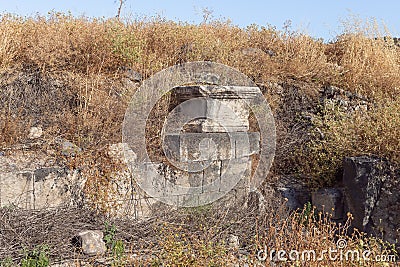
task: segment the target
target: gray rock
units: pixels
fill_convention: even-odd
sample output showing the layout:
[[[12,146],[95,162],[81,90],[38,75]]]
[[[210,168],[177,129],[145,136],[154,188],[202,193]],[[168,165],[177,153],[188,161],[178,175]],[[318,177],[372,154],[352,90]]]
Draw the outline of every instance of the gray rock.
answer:
[[[272,57],[277,55],[278,54],[274,51],[269,49],[267,49],[263,51],[265,52],[265,53]]]
[[[400,173],[397,169],[397,173],[393,175],[388,179],[384,183],[381,188],[380,194],[374,210],[371,215],[371,220],[373,224],[373,228],[374,232],[381,236],[386,240],[394,244],[396,244],[398,252],[400,252],[400,194]]]
[[[78,235],[81,246],[82,252],[87,255],[92,256],[96,256],[103,255],[106,251],[107,249],[104,241],[103,240],[103,232],[98,230],[88,230],[86,231],[80,232]]]
[[[333,220],[339,220],[343,219],[344,213],[344,204],[343,195],[341,190],[337,188],[324,188],[312,193],[311,198],[312,196],[312,203],[316,208],[317,210],[322,212],[331,214]]]
[[[52,207],[56,207],[64,205],[78,206],[82,206],[84,202],[83,188],[86,181],[77,171],[72,171],[65,167],[49,167],[35,170],[33,173],[34,183],[34,208],[38,209]]]
[[[354,218],[353,224],[356,228],[379,237],[396,245],[400,252],[400,178],[400,171],[395,169],[388,161],[375,157],[361,156],[363,157],[353,157],[345,158],[343,166],[344,170],[343,179],[346,203]]]
[[[326,108],[331,109],[336,107],[345,112],[350,114],[355,111],[367,111],[372,104],[370,100],[365,97],[358,94],[350,92],[334,86],[328,86],[324,87],[321,91],[322,95],[321,100],[321,104]]]
[[[284,199],[287,207],[291,210],[302,209],[307,202],[311,202],[311,192],[306,184],[295,177],[291,176],[281,176],[273,183],[269,185],[274,189],[278,196]]]
[[[59,139],[55,140],[57,141],[55,142],[59,144],[61,150],[61,154],[65,156],[75,156],[81,152],[82,152],[82,149],[70,141],[59,138]]]
[[[354,217],[353,225],[363,231],[367,231],[370,221],[370,217],[378,199],[380,190],[383,183],[387,176],[378,165],[383,164],[378,158],[362,157],[350,157],[344,159],[343,168],[344,168],[343,181],[346,199],[349,210]]]

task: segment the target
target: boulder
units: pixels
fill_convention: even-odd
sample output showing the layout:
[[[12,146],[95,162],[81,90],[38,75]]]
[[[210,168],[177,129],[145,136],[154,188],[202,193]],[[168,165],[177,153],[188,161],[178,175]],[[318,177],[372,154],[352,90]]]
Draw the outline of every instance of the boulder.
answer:
[[[344,170],[343,179],[345,198],[349,211],[354,216],[353,226],[367,233],[380,237],[389,242],[395,244],[399,248],[400,234],[400,179],[399,170],[395,170],[393,166],[386,160],[376,157],[371,157],[363,156],[361,157],[351,157],[345,158],[343,166]]]

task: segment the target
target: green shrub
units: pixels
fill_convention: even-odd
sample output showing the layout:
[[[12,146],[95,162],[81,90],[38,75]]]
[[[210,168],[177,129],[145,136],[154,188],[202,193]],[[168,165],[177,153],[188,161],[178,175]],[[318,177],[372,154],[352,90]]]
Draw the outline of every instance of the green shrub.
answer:
[[[49,266],[49,259],[48,254],[49,250],[48,246],[44,245],[42,245],[37,247],[31,251],[25,251],[24,256],[24,257],[21,262],[21,267],[45,267]]]

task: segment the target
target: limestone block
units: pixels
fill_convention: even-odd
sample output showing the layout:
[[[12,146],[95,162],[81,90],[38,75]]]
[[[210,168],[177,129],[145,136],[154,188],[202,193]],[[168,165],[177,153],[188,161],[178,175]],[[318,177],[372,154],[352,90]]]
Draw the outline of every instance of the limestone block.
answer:
[[[165,136],[164,141],[164,145],[167,157],[173,161],[182,163],[185,162],[195,162],[221,160],[246,157],[259,153],[260,147],[260,134],[257,132],[236,132],[234,133],[192,133],[170,134]],[[192,170],[200,170],[196,168]]]
[[[179,113],[184,113],[183,117],[192,114],[191,118],[207,118],[207,120],[198,120],[189,123],[194,131],[199,132],[244,132],[249,130],[249,102],[245,102],[256,97],[259,92],[258,87],[224,86],[211,86],[200,85],[196,86],[192,86],[178,87],[174,88],[172,97],[174,101],[172,101],[176,106],[172,113],[177,112],[177,117],[181,117]],[[193,99],[198,99],[195,101],[190,101],[190,108],[183,102]]]
[[[34,208],[38,209],[43,208],[51,207],[55,207],[69,202],[69,195],[67,186],[68,182],[66,178],[67,175],[65,169],[61,168],[41,168],[43,169],[38,169],[33,172],[34,182]]]
[[[25,209],[30,209],[34,208],[34,197],[33,176],[31,172],[9,172],[7,173],[0,173],[0,207],[9,206],[14,206]]]
[[[245,158],[227,160],[221,161],[221,185],[220,190],[223,192],[229,192],[233,187],[249,190],[250,184],[251,163],[250,159],[245,157]]]
[[[221,187],[221,174],[222,162],[220,161],[213,161],[203,172],[203,186],[202,184],[203,190],[202,189],[203,194],[205,192],[220,191]]]

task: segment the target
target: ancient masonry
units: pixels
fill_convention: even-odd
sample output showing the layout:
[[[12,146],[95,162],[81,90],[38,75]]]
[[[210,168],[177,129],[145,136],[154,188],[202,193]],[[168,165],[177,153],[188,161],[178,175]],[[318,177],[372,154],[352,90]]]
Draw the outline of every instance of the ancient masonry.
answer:
[[[255,97],[258,91],[258,87],[210,86],[189,86],[174,88],[173,99],[174,104],[167,120],[163,145],[165,154],[171,164],[157,163],[157,168],[147,168],[145,163],[141,170],[141,177],[147,177],[144,187],[149,189],[166,203],[179,206],[197,206],[207,204],[228,194],[238,200],[249,193],[251,168],[251,155],[257,154],[260,149],[260,134],[256,132],[249,132],[249,108],[244,100]]]
[[[179,87],[174,89],[170,117],[175,118],[192,116],[196,119],[185,121],[185,125],[178,125],[172,120],[168,125],[164,140],[164,149],[167,159],[172,163],[156,162],[136,166],[148,183],[140,186],[150,187],[166,196],[168,204],[183,206],[195,206],[209,203],[216,199],[222,198],[230,202],[238,200],[247,195],[249,191],[249,182],[251,171],[251,156],[259,152],[260,133],[256,132],[249,132],[249,109],[243,99],[250,99],[257,94],[258,87],[218,86],[195,86]],[[83,194],[85,179],[78,171],[70,170],[65,166],[57,166],[55,158],[50,158],[43,153],[24,151],[26,152],[0,156],[0,206],[15,206],[26,209],[36,209],[54,207],[67,204],[80,205],[88,201]],[[114,174],[114,182],[116,191],[114,205],[109,205],[117,207],[114,212],[118,215],[127,215],[134,218],[142,218],[150,214],[156,201],[140,189],[130,171],[126,169]],[[128,162],[135,159],[135,152],[130,150],[125,144],[110,145],[110,155]],[[157,168],[147,168],[151,164]]]
[[[0,207],[14,206],[25,209],[38,209],[50,207],[56,207],[60,205],[79,205],[83,202],[82,190],[84,181],[77,171],[72,171],[64,166],[58,166],[53,159],[47,156],[43,153],[33,152],[24,152],[22,155],[18,153],[8,156],[0,156]]]

